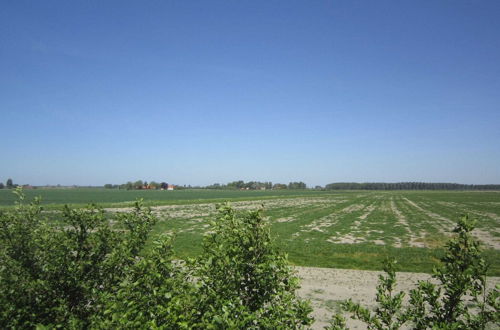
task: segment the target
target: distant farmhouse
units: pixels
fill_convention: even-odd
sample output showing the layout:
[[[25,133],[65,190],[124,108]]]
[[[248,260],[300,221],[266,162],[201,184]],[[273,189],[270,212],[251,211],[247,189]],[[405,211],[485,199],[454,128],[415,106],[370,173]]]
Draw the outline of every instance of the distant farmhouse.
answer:
[[[163,182],[161,185],[161,190],[174,190],[175,186],[172,184],[167,183]]]

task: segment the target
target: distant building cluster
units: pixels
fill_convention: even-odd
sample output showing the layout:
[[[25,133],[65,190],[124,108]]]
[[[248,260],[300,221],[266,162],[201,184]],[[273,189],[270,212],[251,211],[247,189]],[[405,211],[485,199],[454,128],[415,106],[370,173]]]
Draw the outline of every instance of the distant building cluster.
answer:
[[[173,190],[177,187],[175,185],[164,182],[158,183],[154,181],[149,182],[140,180],[133,182],[130,181],[124,184],[117,185],[115,184],[105,184],[103,188],[110,189],[115,189],[136,190]]]

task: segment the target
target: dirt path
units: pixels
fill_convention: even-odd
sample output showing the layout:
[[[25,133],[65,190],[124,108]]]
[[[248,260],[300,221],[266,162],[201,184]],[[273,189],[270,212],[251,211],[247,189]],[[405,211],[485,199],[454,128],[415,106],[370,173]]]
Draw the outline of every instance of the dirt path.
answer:
[[[339,302],[351,298],[356,302],[359,302],[366,306],[375,306],[376,286],[378,282],[378,276],[383,272],[324,268],[308,267],[295,267],[301,280],[301,288],[298,294],[303,298],[310,299],[314,310],[313,315],[316,321],[313,325],[312,329],[322,329],[328,325],[332,315],[338,310]],[[402,290],[406,292],[415,287],[417,281],[431,278],[428,274],[403,272],[397,274],[397,286],[396,291]],[[347,325],[351,329],[367,329],[362,323],[350,320]],[[490,277],[486,285],[491,288],[500,283],[500,277]]]

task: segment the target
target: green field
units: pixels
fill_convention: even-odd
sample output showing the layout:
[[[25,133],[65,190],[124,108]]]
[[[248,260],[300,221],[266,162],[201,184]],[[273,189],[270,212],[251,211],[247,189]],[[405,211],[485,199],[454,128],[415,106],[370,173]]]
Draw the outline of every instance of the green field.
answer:
[[[36,196],[42,197],[42,203],[49,207],[58,207],[64,204],[79,205],[84,205],[90,203],[97,203],[104,206],[117,206],[115,204],[123,204],[120,206],[131,206],[135,200],[142,197],[147,205],[154,205],[177,204],[204,201],[245,200],[264,198],[274,198],[290,196],[308,196],[325,194],[325,192],[304,190],[267,190],[262,191],[231,190],[219,190],[191,189],[170,191],[152,190],[126,190],[95,188],[41,189],[24,190],[27,199],[31,199]],[[10,189],[2,189],[0,192],[0,206],[6,206],[13,205],[17,198]]]
[[[341,192],[336,194],[264,200],[233,202],[233,206],[240,211],[258,208],[263,204],[278,244],[289,256],[291,262],[297,265],[308,266],[366,269],[381,269],[382,262],[387,255],[397,257],[401,270],[430,272],[443,252],[443,247],[451,233],[457,219],[465,213],[478,220],[475,236],[483,242],[486,258],[491,264],[491,274],[500,275],[500,193],[485,192]],[[176,250],[180,257],[194,256],[201,250],[202,237],[208,226],[208,219],[213,218],[215,211],[214,204],[193,204],[164,206],[155,209],[161,220],[155,229],[157,233],[168,231],[177,233],[176,242]]]
[[[382,260],[388,255],[398,258],[400,270],[430,272],[443,252],[443,246],[449,237],[457,219],[465,213],[478,220],[475,235],[482,242],[485,249],[485,256],[491,265],[490,275],[500,275],[500,192],[414,191],[341,191],[329,192],[307,191],[221,191],[199,190],[161,191],[135,191],[92,189],[41,189],[25,191],[28,197],[40,195],[48,208],[57,208],[64,203],[80,205],[90,202],[99,202],[111,212],[121,212],[137,198],[144,198],[160,219],[154,230],[155,234],[167,232],[176,232],[175,250],[180,258],[196,255],[201,249],[201,241],[208,227],[208,220],[215,216],[215,203],[227,200],[240,212],[264,206],[265,215],[272,226],[272,231],[280,248],[288,253],[290,261],[295,265],[326,267],[365,269],[381,269]],[[3,189],[0,193],[0,205],[12,205],[15,199],[11,192]]]

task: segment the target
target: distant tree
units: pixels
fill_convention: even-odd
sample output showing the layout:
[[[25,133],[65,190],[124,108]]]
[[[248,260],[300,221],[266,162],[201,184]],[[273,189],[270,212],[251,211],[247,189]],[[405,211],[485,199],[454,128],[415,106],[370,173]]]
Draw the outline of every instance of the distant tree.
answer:
[[[254,190],[258,189],[260,185],[259,184],[258,182],[252,181],[250,182],[249,182],[244,186],[249,189]]]
[[[325,185],[325,190],[500,190],[500,185],[496,185],[492,184],[488,185],[471,185],[451,183],[436,183],[414,182],[402,182],[390,183],[378,182],[372,183],[368,182],[364,183],[344,182],[339,182]]]
[[[106,189],[112,189],[113,187],[113,185],[111,184],[105,184],[104,187]]]
[[[11,178],[10,178],[6,181],[6,185],[7,189],[12,189],[14,187],[13,182]]]
[[[143,181],[141,180],[139,180],[135,182],[134,183],[133,185],[135,189],[142,189],[143,185]]]
[[[288,189],[306,189],[306,184],[303,182],[290,182],[288,185]]]
[[[5,188],[4,184],[0,182],[0,189],[4,189]]]
[[[240,180],[238,181],[234,181],[227,184],[227,187],[230,189],[241,189],[246,188],[245,183],[244,181]]]
[[[160,188],[163,189],[167,189],[168,187],[168,183],[164,182],[163,181],[160,185]]]
[[[154,181],[152,181],[149,183],[149,187],[152,189],[158,189],[160,186],[160,184]]]

